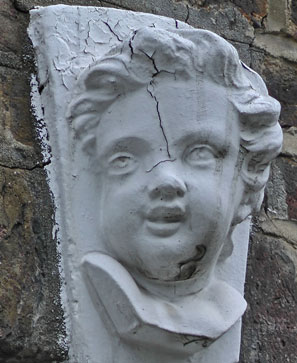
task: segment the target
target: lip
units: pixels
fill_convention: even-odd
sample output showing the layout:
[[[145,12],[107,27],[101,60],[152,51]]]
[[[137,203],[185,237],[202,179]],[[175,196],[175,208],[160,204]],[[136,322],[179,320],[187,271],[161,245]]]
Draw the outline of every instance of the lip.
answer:
[[[184,221],[186,217],[185,209],[179,206],[158,206],[151,209],[148,213],[146,218],[147,220],[147,227],[150,232],[155,235],[165,237],[172,235],[177,232],[180,226]]]

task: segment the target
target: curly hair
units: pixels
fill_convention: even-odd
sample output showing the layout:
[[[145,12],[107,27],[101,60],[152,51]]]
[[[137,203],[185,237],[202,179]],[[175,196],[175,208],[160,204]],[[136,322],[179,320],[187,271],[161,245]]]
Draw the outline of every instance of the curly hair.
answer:
[[[241,174],[247,188],[257,193],[257,198],[262,199],[263,189],[268,178],[270,161],[277,156],[280,151],[282,142],[282,132],[278,122],[280,110],[279,102],[269,96],[265,85],[260,76],[240,61],[236,49],[229,43],[219,36],[209,31],[196,29],[184,30],[163,30],[150,27],[146,27],[134,32],[130,39],[123,42],[120,47],[115,48],[102,58],[92,64],[80,74],[74,92],[73,99],[69,106],[67,117],[72,126],[75,138],[82,139],[84,143],[95,137],[93,131],[98,125],[105,110],[121,95],[149,85],[155,77],[162,73],[169,73],[174,75],[175,79],[206,79],[228,89],[229,100],[238,113],[240,122],[240,147],[244,156]]]

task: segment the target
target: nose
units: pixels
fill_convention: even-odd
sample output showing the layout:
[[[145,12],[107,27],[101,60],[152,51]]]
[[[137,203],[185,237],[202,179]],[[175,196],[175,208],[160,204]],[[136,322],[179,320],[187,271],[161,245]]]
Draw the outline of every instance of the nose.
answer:
[[[171,200],[177,197],[183,197],[187,191],[186,185],[182,179],[179,176],[172,172],[163,170],[157,174],[149,188],[149,195],[151,199],[160,198],[166,200]]]

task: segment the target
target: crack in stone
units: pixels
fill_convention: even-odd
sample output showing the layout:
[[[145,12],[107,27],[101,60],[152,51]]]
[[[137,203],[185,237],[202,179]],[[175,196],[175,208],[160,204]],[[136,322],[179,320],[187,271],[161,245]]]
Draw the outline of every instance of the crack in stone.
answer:
[[[184,346],[188,346],[186,345],[194,343],[196,344],[198,342],[204,341],[202,345],[203,347],[207,347],[211,341],[210,339],[205,336],[199,336],[201,337],[197,337],[194,339],[188,340],[187,342],[183,343]]]
[[[227,41],[241,44],[251,46],[253,44],[255,37],[249,42],[245,41],[242,41],[226,37],[225,38]]]
[[[86,46],[84,50],[84,52],[86,52],[86,48],[88,45],[88,40],[91,36],[90,35],[90,26],[91,20],[89,20],[88,23],[88,29],[86,38],[84,39]]]
[[[134,50],[132,44],[132,39],[130,39],[129,44],[129,45],[131,52],[131,59],[134,54]]]
[[[132,60],[132,56],[134,55],[134,49],[132,43],[132,42],[134,39],[136,35],[137,31],[138,30],[135,30],[133,35],[129,41],[129,45],[131,52],[131,58]]]
[[[0,163],[0,167],[13,170],[17,170],[32,171],[38,168],[44,169],[43,168],[46,166],[51,164],[51,160],[49,158],[49,160],[37,164],[32,167],[24,167],[10,166]]]
[[[293,238],[292,240],[287,236],[285,236],[283,232],[274,222],[274,218],[271,218],[269,214],[267,212],[267,208],[264,208],[263,210],[267,220],[272,224],[275,229],[274,231],[272,230],[269,231],[261,226],[261,222],[258,226],[259,232],[266,236],[269,236],[274,238],[281,239],[295,249],[296,249],[296,243]],[[291,221],[287,219],[283,220],[284,219],[275,219],[281,221],[291,222],[295,225],[295,221]]]
[[[154,168],[158,166],[159,164],[167,162],[173,162],[177,160],[175,159],[164,159],[166,160],[162,160],[155,164],[151,169],[145,171],[148,173],[151,172]]]
[[[171,159],[171,153],[170,155],[168,140],[166,136],[165,131],[162,124],[162,121],[159,108],[159,102],[156,97],[149,89],[147,86],[147,90],[150,95],[154,100],[156,103],[156,108],[159,121],[159,125],[161,129],[164,139],[166,143],[166,148],[169,159]],[[151,85],[153,84],[151,83],[150,83]]]
[[[197,245],[196,248],[196,254],[192,257],[188,259],[183,261],[179,263],[180,272],[178,277],[177,280],[186,280],[191,278],[201,270],[197,267],[197,262],[201,260],[205,255],[206,251],[206,247],[203,245]]]
[[[153,74],[153,77],[158,74],[160,73],[160,72],[156,65],[155,61],[153,57],[154,53],[152,56],[150,56],[145,52],[142,50],[140,50],[144,55],[148,57],[151,61],[155,70],[157,71],[155,72],[157,73]]]
[[[260,233],[264,235],[265,236],[272,237],[276,239],[284,241],[286,243],[291,246],[295,249],[296,249],[296,243],[295,245],[294,241],[289,240],[289,239],[279,232],[279,233],[271,231],[272,232],[265,230],[260,226],[259,229],[260,229]],[[279,231],[279,228],[275,227],[277,228],[277,231]]]
[[[189,18],[190,14],[190,12],[189,5],[186,5],[187,10],[187,14],[185,19],[184,22],[187,23],[188,23]]]
[[[123,40],[116,34],[108,23],[104,21],[102,21],[109,29],[112,34],[116,37],[119,42],[123,42]]]
[[[160,113],[159,108],[159,102],[154,95],[154,98],[156,102],[156,107],[159,120],[160,127],[162,131],[166,144],[167,153],[169,158],[171,158],[171,155],[169,151],[169,147],[168,140],[166,136],[165,131],[163,127]]]

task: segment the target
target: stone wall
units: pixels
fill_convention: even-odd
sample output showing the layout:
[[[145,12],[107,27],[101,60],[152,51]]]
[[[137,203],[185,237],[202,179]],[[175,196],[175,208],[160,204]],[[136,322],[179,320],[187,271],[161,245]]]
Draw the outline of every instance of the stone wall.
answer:
[[[65,0],[64,4],[114,7],[169,16],[186,22],[195,27],[212,30],[230,41],[238,50],[242,59],[262,76],[267,84],[270,94],[282,103],[281,125],[284,131],[284,147],[280,156],[273,165],[261,213],[254,219],[247,274],[246,297],[249,305],[244,319],[241,363],[277,363],[297,361],[296,336],[297,332],[296,283],[297,251],[297,30],[297,0],[110,0],[103,1],[87,0]],[[28,10],[36,5],[46,6],[61,3],[53,0],[0,0],[0,22],[1,26],[0,49],[0,183],[1,191],[0,206],[0,362],[64,362],[67,355],[66,336],[59,293],[60,285],[58,267],[57,241],[52,234],[54,209],[47,183],[44,167],[51,160],[43,160],[35,137],[38,126],[30,113],[30,78],[34,68],[33,54],[26,32],[29,19]]]

